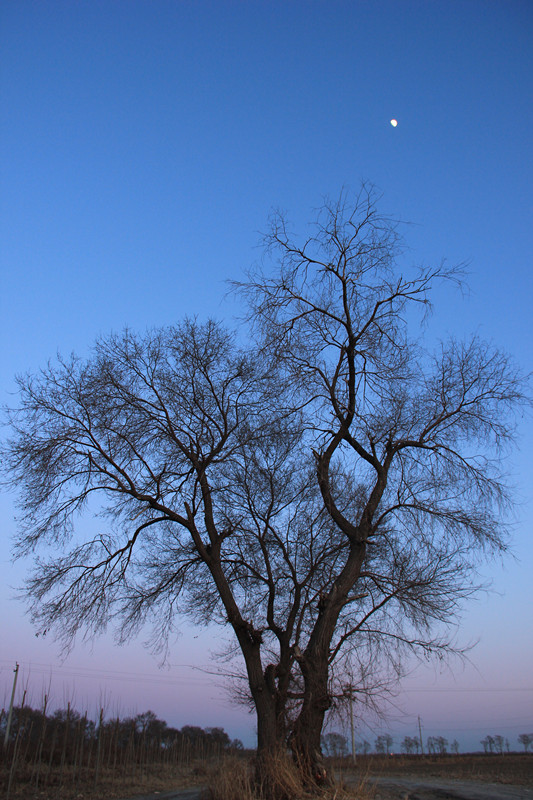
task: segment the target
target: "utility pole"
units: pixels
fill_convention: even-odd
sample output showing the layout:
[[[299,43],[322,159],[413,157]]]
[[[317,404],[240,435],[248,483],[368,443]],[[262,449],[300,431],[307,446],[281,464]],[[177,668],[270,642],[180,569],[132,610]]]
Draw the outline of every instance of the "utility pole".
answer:
[[[422,737],[421,722],[420,717],[418,714],[418,718],[419,736],[420,742],[421,754],[424,755],[423,742]]]
[[[354,691],[352,683],[346,685],[344,692],[345,696],[349,698],[350,706],[350,716],[351,738],[351,745],[352,761],[354,765],[356,762],[355,743],[354,730],[353,707],[353,691]]]
[[[14,671],[14,677],[11,697],[6,730],[4,740],[4,747],[7,747],[7,743],[8,743],[11,724],[13,708],[14,700],[19,668],[19,664],[17,662]]]

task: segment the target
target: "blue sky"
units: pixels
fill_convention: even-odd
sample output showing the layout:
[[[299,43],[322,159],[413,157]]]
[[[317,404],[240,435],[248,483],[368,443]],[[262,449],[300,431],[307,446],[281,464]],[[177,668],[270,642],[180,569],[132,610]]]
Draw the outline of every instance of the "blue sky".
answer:
[[[259,256],[258,241],[272,207],[284,208],[300,230],[324,197],[369,180],[383,192],[382,209],[410,223],[405,232],[413,263],[469,262],[471,293],[465,297],[442,290],[437,296],[431,335],[480,333],[510,351],[526,371],[532,371],[531,332],[533,225],[533,102],[533,7],[529,1],[459,2],[211,2],[116,0],[48,3],[5,0],[0,11],[1,125],[1,398],[10,403],[14,373],[37,369],[58,351],[85,353],[96,336],[128,326],[140,330],[191,315],[231,318],[236,309],[224,298],[226,278],[237,278]],[[409,735],[419,713],[427,735],[457,736],[462,746],[475,748],[486,733],[515,736],[533,729],[531,590],[533,491],[529,452],[533,444],[532,420],[523,420],[519,450],[508,462],[518,494],[513,559],[483,568],[498,592],[471,603],[459,634],[461,641],[481,640],[467,668],[443,673],[429,666],[407,681],[397,710],[386,726],[399,736]],[[13,590],[29,565],[9,563],[9,541],[15,527],[11,497],[1,498],[2,638],[0,688],[10,685],[14,660],[20,661],[37,693],[52,668],[58,702],[75,687],[81,702],[96,704],[103,693],[125,709],[150,707],[173,724],[224,725],[232,735],[253,741],[253,719],[236,710],[204,673],[177,666],[163,672],[138,643],[118,650],[108,638],[90,648],[80,645],[61,668],[55,644],[35,638]],[[188,631],[173,649],[169,662],[208,667],[217,632]]]

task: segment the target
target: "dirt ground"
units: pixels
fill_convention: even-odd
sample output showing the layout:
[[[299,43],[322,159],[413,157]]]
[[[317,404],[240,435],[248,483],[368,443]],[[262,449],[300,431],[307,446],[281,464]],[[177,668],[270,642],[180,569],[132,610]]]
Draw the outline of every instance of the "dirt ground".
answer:
[[[406,758],[401,757],[360,759],[355,771],[338,764],[335,771],[346,787],[355,789],[354,796],[358,800],[533,800],[533,754],[526,756],[510,754],[503,756],[477,756],[473,755],[441,758]],[[128,797],[129,800],[200,800],[202,790],[190,788],[167,793],[145,795],[141,798]]]
[[[118,778],[109,770],[103,770],[96,788],[92,781],[73,785],[66,778],[61,785],[58,780],[36,789],[27,775],[20,774],[10,793],[10,800],[117,800],[128,797],[153,797],[162,800],[167,797],[173,797],[178,790],[182,791],[206,782],[209,771],[205,765],[200,765],[194,767],[170,768],[163,766],[146,768],[142,775],[128,779]],[[7,775],[0,774],[0,797],[4,799],[8,783]],[[184,794],[183,798],[192,796]]]
[[[533,754],[525,755],[508,754],[503,756],[471,755],[435,758],[425,758],[393,756],[388,758],[370,757],[359,759],[355,770],[347,763],[336,763],[335,772],[345,786],[353,790],[354,799],[361,800],[533,800]],[[209,779],[208,770],[195,768],[178,773],[145,775],[143,781],[119,786],[113,781],[104,782],[98,789],[86,787],[69,790],[65,787],[36,791],[20,786],[11,794],[11,800],[110,800],[117,798],[132,800],[200,800],[201,788]]]
[[[533,755],[505,754],[507,755],[471,755],[430,758],[406,757],[371,758],[361,761],[356,772],[348,772],[343,776],[347,785],[357,785],[364,775],[369,796],[374,795],[374,800],[445,800],[449,798],[455,800],[533,800]]]
[[[373,774],[383,776],[393,774],[410,775],[472,780],[529,786],[533,786],[533,754],[512,754],[499,755],[470,754],[454,756],[418,757],[397,756],[368,758],[366,762],[361,759],[361,769]]]

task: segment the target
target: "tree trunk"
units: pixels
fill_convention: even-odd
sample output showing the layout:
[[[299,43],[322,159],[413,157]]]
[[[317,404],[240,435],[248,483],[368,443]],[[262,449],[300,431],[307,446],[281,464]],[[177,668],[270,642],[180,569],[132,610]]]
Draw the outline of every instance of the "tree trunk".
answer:
[[[328,670],[327,651],[311,661],[307,659],[302,664],[302,670],[304,677],[304,698],[301,710],[293,729],[290,739],[290,745],[294,760],[297,765],[305,785],[310,786],[314,785],[321,786],[330,785],[334,782],[327,768],[321,751],[321,735],[325,714],[331,703],[328,691]]]
[[[321,748],[321,736],[325,715],[331,704],[328,688],[330,647],[340,612],[349,593],[355,585],[360,573],[366,550],[361,543],[352,541],[348,558],[343,569],[333,585],[329,594],[320,600],[319,614],[305,651],[298,660],[304,682],[304,697],[302,707],[293,729],[290,742],[294,758],[306,783],[321,785],[332,785],[333,779],[326,767]]]
[[[257,723],[257,752],[255,768],[255,782],[258,796],[274,800],[292,800],[294,792],[286,791],[280,766],[282,762],[287,760],[284,728],[279,719],[279,701],[270,665],[263,671],[260,648],[260,639],[249,626],[239,621],[234,627],[246,665],[249,685],[255,707]]]
[[[266,692],[261,690],[254,693],[254,699],[257,722],[257,748],[258,754],[266,752],[273,752],[279,747],[280,743],[278,740],[276,718],[275,704],[273,700],[270,696],[263,696]]]
[[[265,798],[269,800],[293,800],[295,796],[299,795],[302,787],[298,771],[293,763],[287,755],[285,737],[281,734],[276,712],[276,704],[273,698],[269,695],[266,703],[262,698],[254,698],[256,707],[258,740],[257,752],[255,766],[255,784],[258,797]]]

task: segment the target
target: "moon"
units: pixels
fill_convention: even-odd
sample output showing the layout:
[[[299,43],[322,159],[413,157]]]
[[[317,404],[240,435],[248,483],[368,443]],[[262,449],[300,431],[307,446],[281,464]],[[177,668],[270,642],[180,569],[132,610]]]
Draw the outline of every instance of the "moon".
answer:
[[[392,119],[391,118],[390,123],[393,127],[395,127],[399,124],[398,123],[396,119]]]

